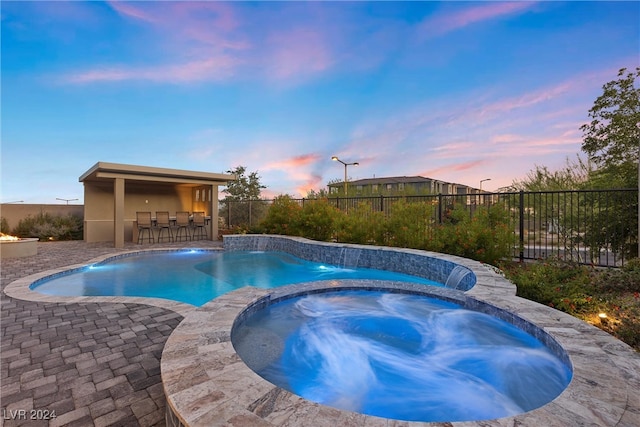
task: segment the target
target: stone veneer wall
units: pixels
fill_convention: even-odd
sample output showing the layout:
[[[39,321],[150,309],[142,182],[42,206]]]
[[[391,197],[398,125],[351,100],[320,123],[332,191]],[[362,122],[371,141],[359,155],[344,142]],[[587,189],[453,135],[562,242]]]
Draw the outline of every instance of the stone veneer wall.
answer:
[[[444,284],[448,287],[464,291],[470,290],[475,284],[477,279],[471,268],[465,264],[475,263],[474,261],[449,255],[417,250],[398,248],[363,245],[343,244],[315,241],[297,237],[274,235],[223,235],[225,251],[276,251],[285,252],[306,260],[353,268],[371,268],[391,271],[418,276]]]

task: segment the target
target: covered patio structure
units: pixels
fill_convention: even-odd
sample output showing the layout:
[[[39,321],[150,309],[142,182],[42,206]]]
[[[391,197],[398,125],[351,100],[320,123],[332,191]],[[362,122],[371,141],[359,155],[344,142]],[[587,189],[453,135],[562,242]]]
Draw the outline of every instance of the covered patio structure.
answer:
[[[218,239],[218,187],[236,179],[235,175],[181,170],[102,162],[98,162],[78,178],[84,184],[84,241],[89,242],[113,242],[116,248],[124,247],[124,242],[133,240],[137,211],[149,211],[154,216],[156,211],[168,211],[174,215],[177,211],[203,212],[212,219],[207,224],[208,237],[213,240]]]

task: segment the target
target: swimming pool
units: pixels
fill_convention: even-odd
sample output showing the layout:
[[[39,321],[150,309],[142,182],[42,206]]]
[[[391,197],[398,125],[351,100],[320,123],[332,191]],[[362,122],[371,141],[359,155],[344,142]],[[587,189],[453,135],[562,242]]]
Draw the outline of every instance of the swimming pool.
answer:
[[[175,250],[142,252],[110,258],[101,262],[38,280],[31,285],[31,289],[42,294],[62,296],[121,296],[162,298],[198,306],[227,293],[245,286],[252,286],[265,289],[292,284],[320,280],[365,279],[402,281],[434,286],[445,286],[440,283],[417,276],[389,271],[366,268],[346,268],[335,265],[305,260],[284,252],[273,251],[240,251],[228,252],[204,250]]]

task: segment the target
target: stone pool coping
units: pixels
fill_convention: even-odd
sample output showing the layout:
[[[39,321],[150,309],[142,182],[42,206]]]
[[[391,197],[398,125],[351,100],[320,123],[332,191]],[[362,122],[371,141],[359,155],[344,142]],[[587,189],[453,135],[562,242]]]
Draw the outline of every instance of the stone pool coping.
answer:
[[[217,298],[188,314],[167,340],[161,361],[162,378],[167,400],[167,426],[203,426],[228,425],[270,426],[349,425],[372,426],[554,426],[588,425],[607,426],[640,426],[640,355],[627,345],[597,328],[559,311],[515,296],[515,287],[490,267],[475,262],[437,253],[437,258],[465,265],[473,270],[477,280],[475,286],[466,292],[434,287],[436,294],[488,304],[500,312],[514,313],[514,322],[522,321],[534,324],[560,344],[568,356],[573,369],[573,377],[568,387],[556,399],[540,408],[517,416],[476,422],[431,423],[396,421],[340,410],[303,399],[264,380],[244,364],[233,348],[231,337],[234,321],[251,305],[261,306],[271,299],[283,298],[287,293],[314,292],[320,289],[406,287],[406,283],[359,280],[318,281],[268,290],[246,287]],[[375,250],[382,249],[358,245],[338,245],[344,247]],[[285,238],[296,243],[317,244],[306,239]],[[435,254],[417,251],[428,257]]]
[[[3,291],[7,296],[23,300],[38,302],[65,303],[121,303],[144,304],[168,309],[185,316],[198,308],[192,305],[160,298],[139,297],[127,296],[73,296],[47,295],[33,290],[29,287],[36,282],[54,276],[85,268],[90,265],[97,264],[114,259],[152,252],[164,252],[193,250],[222,252],[222,248],[195,248],[173,247],[125,251],[115,254],[111,253],[94,258],[86,262],[48,270],[29,275],[16,280],[8,284]]]

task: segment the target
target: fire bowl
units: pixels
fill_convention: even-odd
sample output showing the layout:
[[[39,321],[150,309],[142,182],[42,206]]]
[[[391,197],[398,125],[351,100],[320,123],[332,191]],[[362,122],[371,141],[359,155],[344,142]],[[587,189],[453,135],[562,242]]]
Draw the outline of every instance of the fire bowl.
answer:
[[[0,240],[0,259],[29,257],[37,254],[37,248],[38,238],[21,238],[17,240]]]

